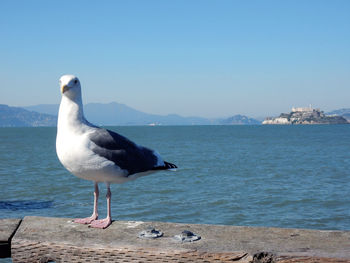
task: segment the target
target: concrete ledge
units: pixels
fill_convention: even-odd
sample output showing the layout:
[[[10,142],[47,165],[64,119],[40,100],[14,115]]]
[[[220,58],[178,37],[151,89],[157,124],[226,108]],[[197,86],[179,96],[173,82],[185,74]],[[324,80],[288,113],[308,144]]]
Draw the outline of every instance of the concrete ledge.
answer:
[[[6,258],[11,256],[11,239],[15,233],[21,221],[21,219],[0,219],[0,258]]]
[[[25,217],[12,240],[12,262],[234,262],[350,262],[350,231],[326,231],[291,229],[243,227],[214,225],[201,225],[155,222],[115,221],[110,227],[104,230],[90,228],[86,225],[73,224],[71,219],[39,217]],[[185,230],[189,230],[200,236],[200,240],[188,243],[176,241],[173,237]],[[138,237],[139,233],[151,226],[163,232],[163,236],[156,239],[143,239]]]

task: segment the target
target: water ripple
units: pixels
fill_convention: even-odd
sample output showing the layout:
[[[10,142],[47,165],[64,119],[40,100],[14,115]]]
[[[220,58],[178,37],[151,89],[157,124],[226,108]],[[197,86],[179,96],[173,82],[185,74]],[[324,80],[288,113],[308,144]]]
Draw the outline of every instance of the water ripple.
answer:
[[[208,126],[144,127],[111,127],[116,131],[141,144],[158,150],[166,160],[176,163],[180,168],[175,172],[161,172],[121,185],[112,185],[112,212],[115,219],[161,221],[192,223],[310,228],[350,230],[350,196],[348,192],[350,188],[350,125],[326,126]],[[0,182],[1,196],[0,207],[2,217],[22,217],[27,215],[69,217],[90,216],[93,206],[93,183],[76,178],[64,169],[58,160],[55,151],[56,128],[0,128]],[[101,217],[106,214],[105,186],[101,184],[99,205]]]

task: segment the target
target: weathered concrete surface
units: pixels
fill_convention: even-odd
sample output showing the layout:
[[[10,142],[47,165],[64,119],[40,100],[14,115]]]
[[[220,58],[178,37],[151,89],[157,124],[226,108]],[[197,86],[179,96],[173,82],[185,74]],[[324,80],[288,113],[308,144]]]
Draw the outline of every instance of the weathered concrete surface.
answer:
[[[0,258],[3,258],[10,257],[11,248],[10,243],[12,237],[17,228],[21,221],[21,219],[0,219]]]
[[[61,262],[161,262],[294,262],[350,262],[350,231],[326,231],[291,229],[246,227],[211,225],[201,225],[155,222],[115,221],[110,227],[104,230],[90,228],[86,225],[72,223],[72,219],[58,218],[32,217],[25,217],[12,240],[12,262],[46,262],[50,261]],[[188,230],[200,236],[201,240],[190,243],[175,242],[174,236],[179,234],[184,230]],[[138,233],[152,226],[164,233],[162,237],[155,239],[144,239],[138,238]]]

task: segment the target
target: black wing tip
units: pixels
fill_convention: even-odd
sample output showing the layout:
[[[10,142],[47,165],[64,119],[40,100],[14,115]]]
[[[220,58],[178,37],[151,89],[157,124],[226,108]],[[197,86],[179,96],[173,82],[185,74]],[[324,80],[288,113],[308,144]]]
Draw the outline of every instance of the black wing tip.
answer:
[[[164,165],[162,166],[158,166],[152,169],[155,170],[170,170],[178,168],[176,165],[168,162],[164,161]]]
[[[165,161],[164,162],[166,169],[174,169],[178,168],[176,165]]]

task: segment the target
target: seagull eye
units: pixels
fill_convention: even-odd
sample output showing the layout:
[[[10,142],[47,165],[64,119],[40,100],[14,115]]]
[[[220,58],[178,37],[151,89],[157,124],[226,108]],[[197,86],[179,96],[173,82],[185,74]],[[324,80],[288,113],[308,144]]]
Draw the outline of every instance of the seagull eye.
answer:
[[[74,84],[77,84],[78,80],[76,78],[74,81]]]

